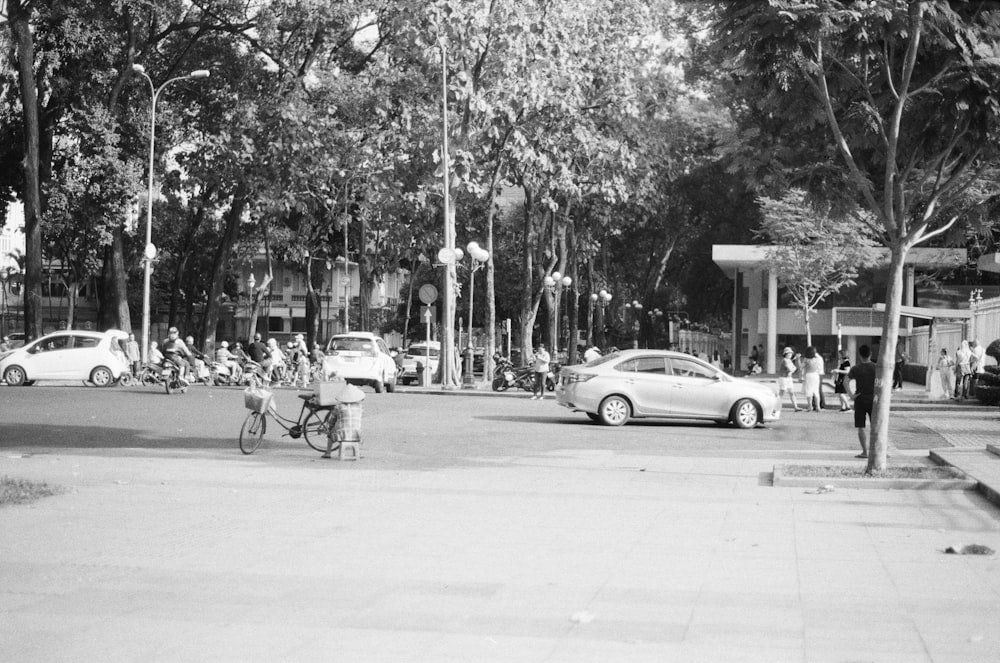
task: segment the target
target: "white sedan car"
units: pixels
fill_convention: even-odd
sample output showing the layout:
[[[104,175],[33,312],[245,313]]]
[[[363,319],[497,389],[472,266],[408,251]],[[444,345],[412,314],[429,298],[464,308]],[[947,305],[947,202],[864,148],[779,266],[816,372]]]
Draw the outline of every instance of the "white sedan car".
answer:
[[[384,340],[377,335],[367,332],[352,332],[333,336],[327,345],[324,363],[324,374],[328,377],[335,375],[351,384],[372,386],[377,394],[384,390],[390,392],[394,391],[397,377],[397,366]]]
[[[67,330],[48,334],[0,356],[0,377],[10,386],[30,385],[37,380],[83,380],[102,387],[115,383],[129,368],[119,340],[127,339],[128,333],[117,330],[95,332],[79,330]]]
[[[741,428],[752,428],[759,423],[779,420],[782,402],[771,387],[753,381],[733,377],[703,361],[683,353],[661,350],[626,350],[612,353],[587,364],[563,367],[556,393],[558,403],[574,411],[584,412],[593,420],[612,426],[622,425],[632,418],[702,419],[725,423],[731,422]]]
[[[426,362],[432,375],[436,373],[440,357],[440,341],[422,341],[413,343],[406,351],[401,362],[401,373],[400,380],[404,385],[421,380],[421,368]]]

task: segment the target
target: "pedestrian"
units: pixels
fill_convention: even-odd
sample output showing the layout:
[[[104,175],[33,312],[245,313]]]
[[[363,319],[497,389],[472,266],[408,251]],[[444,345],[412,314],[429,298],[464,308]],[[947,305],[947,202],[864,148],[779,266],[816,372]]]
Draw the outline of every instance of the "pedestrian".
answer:
[[[299,333],[294,336],[292,343],[291,359],[293,363],[295,374],[293,382],[293,386],[297,385],[301,382],[303,388],[308,387],[310,371],[310,354],[306,343],[303,334]]]
[[[779,398],[787,393],[793,406],[793,411],[797,413],[801,411],[796,401],[794,390],[793,376],[797,368],[793,359],[794,355],[794,350],[790,347],[785,347],[783,351],[782,361],[778,369],[779,375],[777,381],[779,393]]]
[[[532,400],[542,399],[544,396],[546,377],[549,370],[550,355],[547,351],[543,343],[539,343],[538,347],[535,351],[533,359],[534,380]]]
[[[961,344],[956,353],[957,377],[958,381],[956,385],[956,398],[965,399],[970,395],[969,392],[972,373],[971,363],[972,354],[968,340],[962,340]]]
[[[724,351],[723,362],[723,367],[726,372],[730,372],[732,366],[731,355],[728,349]]]
[[[897,342],[893,372],[893,379],[892,390],[897,391],[902,390],[903,384],[903,369],[908,359],[901,342]]]
[[[821,408],[820,391],[822,387],[822,376],[825,371],[822,356],[818,354],[814,346],[808,346],[804,352],[805,359],[802,366],[803,378],[803,393],[806,399],[806,410],[819,412]]]
[[[848,398],[847,389],[845,383],[851,364],[848,358],[848,354],[846,350],[840,350],[839,355],[839,366],[831,371],[834,377],[834,390],[837,395],[840,402],[840,412],[845,412],[851,409],[850,399]]]
[[[979,344],[977,340],[973,339],[970,343],[970,349],[971,353],[970,362],[970,383],[969,396],[975,396],[976,390],[980,376],[985,372],[985,349]]]
[[[0,352],[6,352],[12,349],[11,345],[10,336],[3,336],[2,341],[0,341]]]
[[[949,354],[946,348],[941,348],[940,355],[937,364],[940,382],[944,395],[949,399],[953,398],[954,382],[954,370],[955,362]]]
[[[720,370],[722,370],[722,364],[720,354],[716,349],[713,353],[711,363],[710,361],[711,365]]]
[[[870,423],[875,393],[876,365],[870,360],[871,350],[867,345],[862,345],[858,350],[859,362],[849,369],[845,386],[854,404],[854,422],[862,452],[854,457],[859,458],[867,458],[869,450],[869,435],[866,425],[866,418]],[[851,385],[852,379],[854,384],[853,389]]]
[[[141,355],[139,345],[135,338],[134,333],[129,333],[127,343],[126,341],[125,353],[131,367],[132,372],[134,376],[138,376],[141,371]]]

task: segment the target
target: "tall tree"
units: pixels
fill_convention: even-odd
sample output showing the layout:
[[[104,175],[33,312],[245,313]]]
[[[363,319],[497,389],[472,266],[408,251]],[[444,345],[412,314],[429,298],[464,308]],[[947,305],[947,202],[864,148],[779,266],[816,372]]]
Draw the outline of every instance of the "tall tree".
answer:
[[[720,20],[714,24],[717,46],[739,101],[734,106],[748,131],[743,136],[752,156],[743,163],[763,178],[794,179],[811,190],[838,201],[841,207],[863,206],[871,215],[871,229],[890,252],[889,270],[868,471],[885,468],[891,393],[891,380],[902,302],[904,265],[909,249],[945,232],[986,198],[968,199],[985,172],[996,162],[1000,111],[1000,11],[994,3],[935,0],[874,0],[863,3],[827,0],[809,3],[757,0],[740,3],[719,3]]]

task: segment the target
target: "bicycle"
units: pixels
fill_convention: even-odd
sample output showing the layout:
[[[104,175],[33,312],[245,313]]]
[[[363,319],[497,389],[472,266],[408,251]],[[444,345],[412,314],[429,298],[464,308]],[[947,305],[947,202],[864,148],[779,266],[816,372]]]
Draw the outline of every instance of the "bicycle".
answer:
[[[320,453],[326,453],[328,435],[336,421],[334,405],[322,406],[317,403],[314,394],[297,394],[303,402],[298,417],[294,420],[286,418],[279,414],[271,403],[272,393],[264,390],[262,397],[246,393],[245,404],[250,411],[242,425],[239,436],[239,444],[241,452],[246,455],[252,454],[260,447],[267,429],[268,415],[288,433],[283,434],[295,439],[303,437],[309,446]]]

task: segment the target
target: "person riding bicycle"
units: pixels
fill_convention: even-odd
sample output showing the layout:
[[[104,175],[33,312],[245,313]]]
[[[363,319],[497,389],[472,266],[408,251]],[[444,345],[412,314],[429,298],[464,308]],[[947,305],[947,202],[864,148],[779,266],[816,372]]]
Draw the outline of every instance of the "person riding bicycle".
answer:
[[[178,367],[178,378],[182,386],[187,386],[188,382],[186,378],[188,372],[191,367],[190,361],[194,358],[192,353],[183,340],[180,339],[177,327],[170,327],[168,331],[168,338],[161,345],[165,361],[169,361]]]

